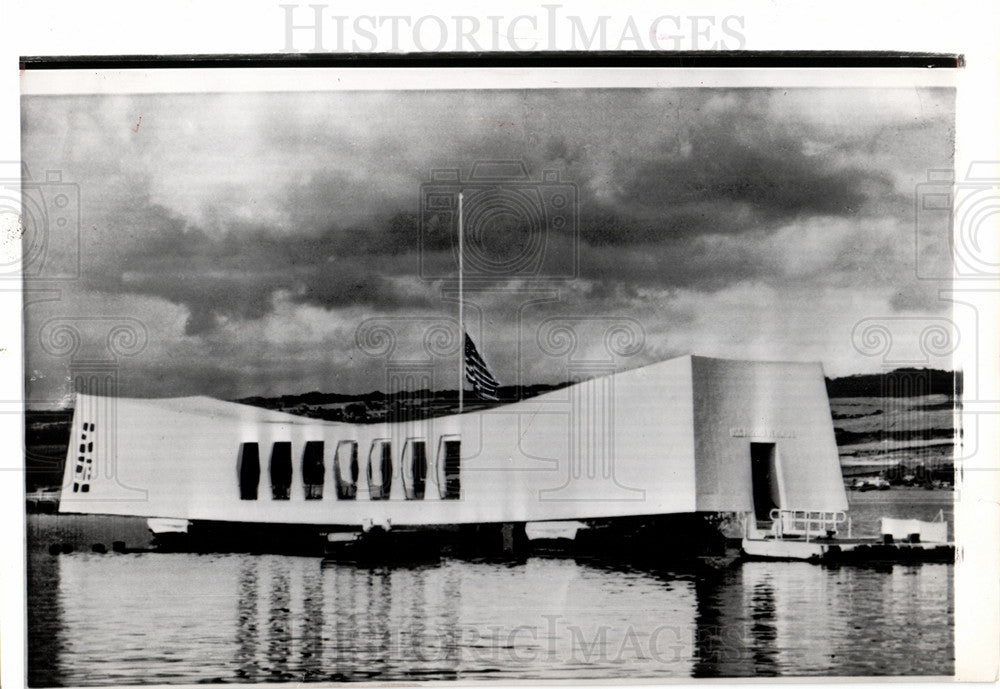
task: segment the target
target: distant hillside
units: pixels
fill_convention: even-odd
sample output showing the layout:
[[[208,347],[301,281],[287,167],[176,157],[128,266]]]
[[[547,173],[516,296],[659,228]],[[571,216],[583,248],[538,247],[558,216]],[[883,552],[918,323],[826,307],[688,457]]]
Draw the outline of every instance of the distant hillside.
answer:
[[[901,398],[940,394],[958,398],[962,393],[962,373],[935,369],[919,368],[899,368],[887,373],[871,374],[862,374],[826,380],[827,391],[830,398],[872,397],[888,398]]]
[[[234,400],[239,403],[288,412],[312,418],[353,423],[371,423],[420,419],[443,416],[457,412],[458,395],[456,390],[444,390],[434,391],[424,389],[391,393],[377,391],[354,395],[314,391],[297,395],[285,395],[278,397],[264,397],[256,396]],[[525,386],[502,386],[497,390],[498,401],[481,400],[473,393],[467,392],[464,402],[465,411],[470,411],[512,403],[565,387],[570,383],[540,384]]]
[[[391,420],[408,420],[446,415],[457,412],[457,392],[453,390],[423,390],[388,393],[380,391],[351,395],[315,391],[301,394],[276,397],[252,397],[235,400],[241,403],[327,420],[357,423],[373,423]],[[871,397],[876,398],[907,398],[938,394],[952,398],[960,395],[962,388],[961,374],[937,369],[903,368],[881,374],[863,374],[825,380],[829,398]],[[466,394],[465,406],[468,411],[515,402],[565,387],[569,382],[553,385],[505,386],[498,389],[498,402],[479,401],[473,393]]]

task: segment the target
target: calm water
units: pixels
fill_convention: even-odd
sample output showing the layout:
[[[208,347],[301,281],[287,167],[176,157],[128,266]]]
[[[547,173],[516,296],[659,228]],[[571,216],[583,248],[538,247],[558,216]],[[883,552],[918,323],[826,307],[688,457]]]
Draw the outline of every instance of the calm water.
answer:
[[[364,681],[434,679],[535,680],[800,675],[952,674],[953,668],[953,567],[946,565],[826,568],[805,563],[753,563],[675,572],[612,567],[570,559],[532,558],[518,565],[452,560],[421,567],[365,567],[325,564],[316,558],[227,554],[198,555],[153,553],[100,555],[86,552],[51,557],[44,549],[66,524],[65,518],[32,516],[29,524],[29,682],[32,686],[267,681]],[[857,497],[855,527],[867,512],[900,516],[922,516],[894,495],[868,493]],[[919,505],[932,516],[943,506],[950,517],[949,493],[921,493]],[[124,536],[144,536],[134,524],[122,528]]]

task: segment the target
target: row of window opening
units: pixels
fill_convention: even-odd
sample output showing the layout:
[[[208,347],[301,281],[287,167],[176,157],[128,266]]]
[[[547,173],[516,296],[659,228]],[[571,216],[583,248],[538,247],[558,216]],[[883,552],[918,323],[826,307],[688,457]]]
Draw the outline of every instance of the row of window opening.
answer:
[[[81,442],[79,445],[79,455],[76,461],[75,466],[73,485],[73,493],[80,493],[89,493],[89,483],[92,478],[93,472],[93,440],[88,441],[87,432],[93,433],[96,425],[92,422],[83,422],[81,425]]]
[[[385,438],[371,442],[365,474],[370,500],[388,500],[391,496],[394,471],[391,440]],[[404,497],[409,500],[423,500],[426,493],[428,463],[426,441],[422,439],[408,439],[405,444],[400,460]],[[357,441],[346,440],[338,443],[332,464],[336,497],[341,500],[356,500],[361,475]],[[442,437],[438,447],[437,478],[439,497],[444,500],[459,499],[461,490],[460,479],[461,454],[460,440],[456,438]],[[300,461],[305,500],[323,500],[326,478],[325,445],[324,441],[307,441]],[[273,442],[268,467],[272,500],[287,500],[291,498],[293,470],[292,443],[287,441]],[[238,460],[238,476],[241,500],[257,500],[261,474],[259,443],[248,442],[241,445]]]

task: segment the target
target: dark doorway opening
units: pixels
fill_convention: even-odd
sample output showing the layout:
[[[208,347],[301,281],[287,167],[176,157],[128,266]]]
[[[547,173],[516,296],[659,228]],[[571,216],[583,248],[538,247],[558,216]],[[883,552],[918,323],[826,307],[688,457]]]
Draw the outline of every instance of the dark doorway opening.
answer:
[[[776,456],[776,447],[774,443],[751,443],[751,459],[753,500],[755,517],[759,521],[771,521],[770,510],[780,507],[780,497]]]

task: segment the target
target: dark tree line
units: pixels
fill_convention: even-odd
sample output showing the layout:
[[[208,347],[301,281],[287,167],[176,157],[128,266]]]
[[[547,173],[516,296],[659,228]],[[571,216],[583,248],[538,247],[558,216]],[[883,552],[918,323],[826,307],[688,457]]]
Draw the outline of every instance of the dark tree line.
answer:
[[[897,398],[942,394],[952,397],[959,397],[962,393],[962,373],[935,369],[900,368],[886,373],[874,374],[863,374],[825,380],[829,398],[864,397]]]

